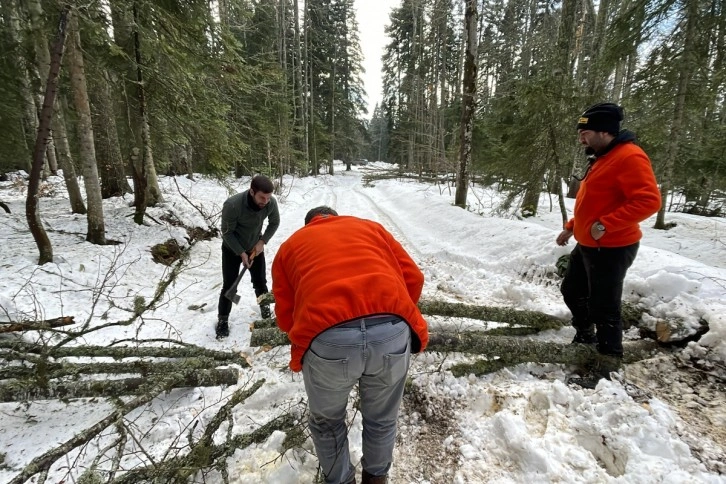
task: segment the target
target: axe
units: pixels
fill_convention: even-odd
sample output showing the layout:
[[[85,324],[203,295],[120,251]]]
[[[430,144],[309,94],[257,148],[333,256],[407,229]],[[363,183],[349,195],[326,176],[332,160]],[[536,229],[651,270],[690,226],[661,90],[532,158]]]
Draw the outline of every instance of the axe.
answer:
[[[225,293],[224,296],[235,304],[238,304],[240,300],[240,297],[237,293],[237,288],[239,283],[247,270],[247,268],[243,263],[243,267],[233,284]],[[256,252],[254,250],[250,256],[250,266],[256,253]]]

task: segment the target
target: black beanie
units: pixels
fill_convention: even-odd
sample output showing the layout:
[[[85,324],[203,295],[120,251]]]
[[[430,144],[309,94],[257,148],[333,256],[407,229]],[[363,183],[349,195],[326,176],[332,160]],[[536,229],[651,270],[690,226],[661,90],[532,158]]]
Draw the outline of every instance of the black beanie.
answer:
[[[598,132],[607,132],[616,135],[620,132],[620,123],[623,119],[623,108],[613,103],[598,103],[586,109],[579,118],[577,125],[577,129],[590,130]]]

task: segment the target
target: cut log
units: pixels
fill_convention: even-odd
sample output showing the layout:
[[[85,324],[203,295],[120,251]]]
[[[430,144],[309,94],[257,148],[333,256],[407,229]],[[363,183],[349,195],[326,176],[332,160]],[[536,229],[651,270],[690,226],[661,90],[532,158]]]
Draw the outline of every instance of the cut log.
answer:
[[[32,321],[12,323],[14,322],[6,323],[0,323],[0,333],[24,331],[33,331],[49,329],[74,324],[74,316],[67,316],[41,321]]]
[[[700,326],[694,329],[691,325],[685,325],[683,321],[673,320],[657,320],[654,332],[643,328],[640,329],[641,336],[655,339],[663,345],[685,347],[689,342],[698,340],[701,336],[709,331],[710,327],[708,323],[704,320],[700,320]]]
[[[253,329],[250,341],[250,347],[273,346],[282,346],[290,344],[287,334],[283,332],[276,327],[271,327],[267,328]]]
[[[458,365],[451,369],[457,376],[473,373],[479,375],[525,362],[569,364],[583,366],[591,362],[597,354],[593,345],[576,345],[541,341],[512,336],[494,336],[475,331],[455,333],[430,333],[426,351],[435,352],[455,352],[471,354],[488,355],[486,360]],[[250,346],[278,346],[290,344],[286,334],[276,328],[262,328],[253,330]],[[641,360],[652,356],[658,349],[657,343],[652,341],[625,342],[625,353],[623,361],[627,363]]]
[[[148,358],[152,357],[165,358],[181,358],[204,357],[210,358],[216,361],[231,362],[247,367],[247,362],[237,353],[211,350],[193,345],[181,343],[179,347],[168,348],[155,346],[125,346],[121,347],[99,346],[78,346],[48,347],[17,341],[6,341],[0,340],[0,355],[4,349],[19,353],[42,354],[55,358],[72,357],[108,357],[116,359],[131,358]]]
[[[39,400],[44,399],[63,399],[97,397],[117,397],[123,395],[142,395],[149,391],[150,377],[133,377],[120,379],[103,380],[91,379],[80,381],[49,381],[46,388],[39,386],[36,380],[29,381],[25,380],[13,381],[0,385],[0,402]],[[223,369],[197,369],[178,373],[173,386],[165,388],[165,390],[180,387],[217,386],[224,385],[235,385],[238,380],[238,371],[232,367]],[[158,379],[152,379],[151,385]]]
[[[486,360],[456,365],[450,369],[455,376],[461,376],[471,373],[478,375],[495,371],[505,367],[527,362],[565,364],[586,367],[596,358],[597,352],[594,345],[572,344],[549,342],[513,337],[483,335],[477,332],[464,332],[466,333],[431,334],[427,351],[454,352],[485,355],[489,356]],[[624,342],[624,350],[623,363],[630,363],[651,357],[659,350],[658,343],[651,341]]]
[[[38,377],[49,380],[65,377],[76,377],[81,375],[98,374],[139,374],[145,377],[153,375],[182,372],[197,369],[214,369],[219,363],[210,358],[195,357],[172,361],[135,360],[130,362],[108,363],[93,362],[89,363],[46,362],[42,360],[42,365],[29,366],[25,365],[10,366],[0,370],[0,380],[9,379],[27,379]],[[37,374],[42,371],[42,375]]]
[[[467,318],[485,321],[501,322],[513,326],[524,326],[533,328],[537,331],[560,328],[568,323],[564,320],[542,312],[519,310],[507,307],[481,306],[435,300],[436,301],[419,301],[418,306],[423,315]],[[253,321],[254,329],[276,326],[275,317],[270,319]],[[274,302],[274,296],[269,293],[260,297],[265,297],[267,302]]]
[[[558,329],[568,324],[565,320],[540,312],[519,310],[507,307],[500,307],[469,305],[461,303],[453,303],[436,300],[437,301],[420,301],[418,305],[422,314],[427,315],[448,316],[506,323],[513,326],[525,326],[535,328],[539,330]]]
[[[275,303],[275,299],[273,293],[271,292],[267,292],[257,297],[257,303],[260,305],[267,304],[271,304]]]

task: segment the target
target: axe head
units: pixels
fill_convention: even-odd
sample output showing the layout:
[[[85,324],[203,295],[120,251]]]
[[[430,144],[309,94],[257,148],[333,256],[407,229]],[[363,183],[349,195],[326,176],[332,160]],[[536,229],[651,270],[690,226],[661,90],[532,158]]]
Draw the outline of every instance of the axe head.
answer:
[[[235,292],[236,293],[231,293],[228,291],[224,296],[235,304],[238,304],[240,300],[240,296]]]

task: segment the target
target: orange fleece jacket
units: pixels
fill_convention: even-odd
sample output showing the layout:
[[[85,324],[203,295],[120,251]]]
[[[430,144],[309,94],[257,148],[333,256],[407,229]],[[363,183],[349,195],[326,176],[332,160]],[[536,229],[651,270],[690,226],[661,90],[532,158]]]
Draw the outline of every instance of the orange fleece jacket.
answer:
[[[401,245],[379,223],[350,216],[317,216],[307,225],[297,231],[280,246],[272,266],[273,292],[275,299],[275,312],[279,328],[287,333],[292,343],[290,369],[300,372],[304,355],[315,337],[324,331],[341,323],[368,316],[387,314],[397,315],[406,321],[412,330],[412,352],[423,351],[428,341],[427,324],[417,306],[424,282],[423,274]]]
[[[649,158],[641,148],[632,142],[627,142],[617,145],[604,155],[598,158],[581,184],[576,199],[573,218],[566,223],[565,229],[573,231],[578,244],[590,247],[624,247],[638,242],[643,235],[638,224],[658,211],[661,205],[660,194]],[[591,235],[591,226],[598,220],[607,228],[605,233],[597,242]]]

